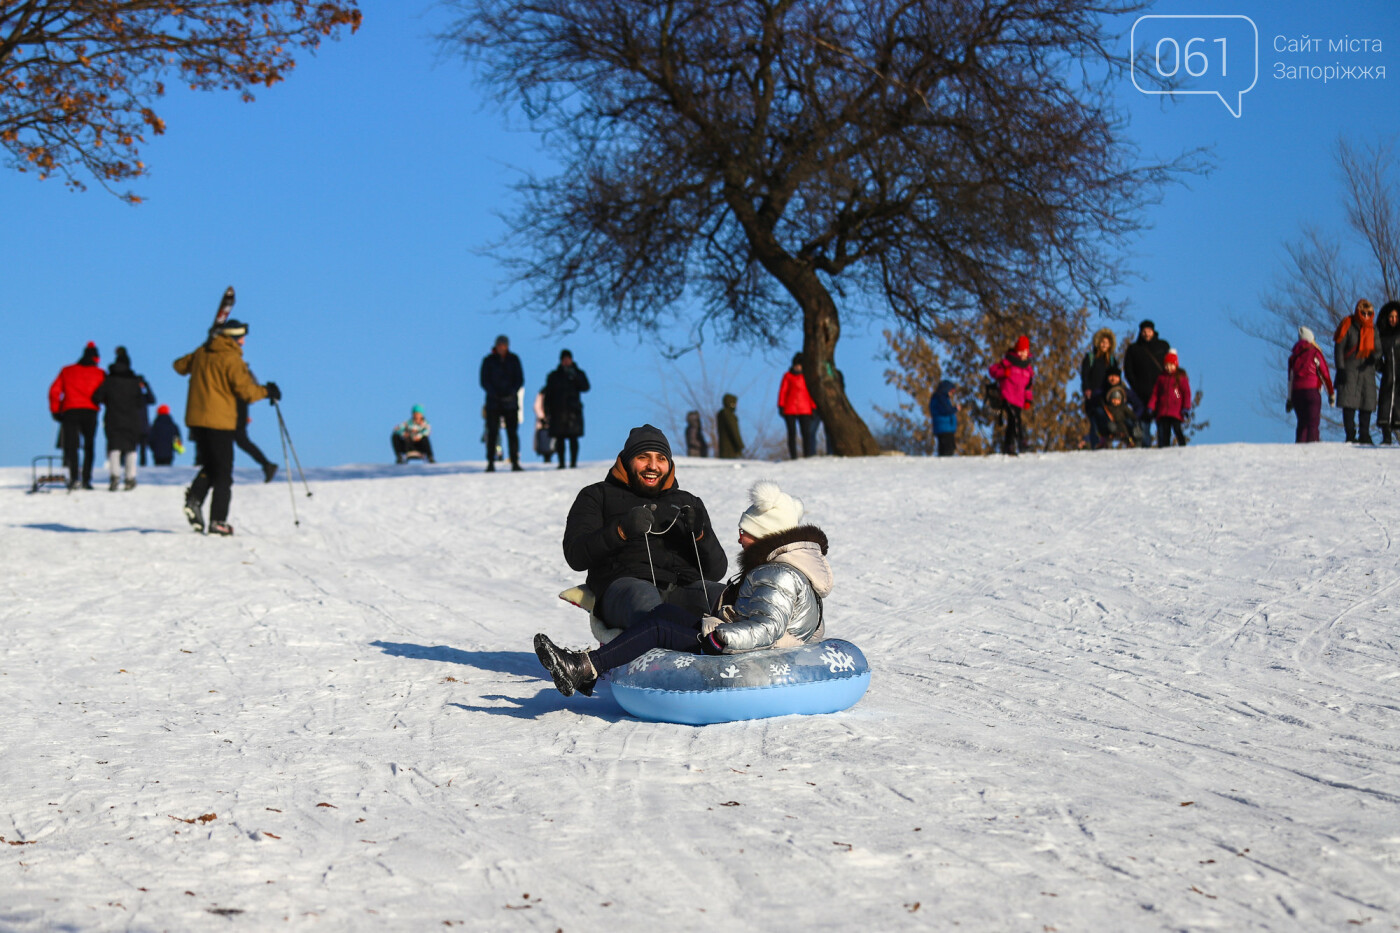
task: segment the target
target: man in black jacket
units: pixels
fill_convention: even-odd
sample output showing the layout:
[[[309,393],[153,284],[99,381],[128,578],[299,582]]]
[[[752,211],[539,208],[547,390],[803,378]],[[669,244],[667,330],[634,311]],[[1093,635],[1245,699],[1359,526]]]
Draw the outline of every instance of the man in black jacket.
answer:
[[[721,592],[728,559],[715,534],[701,499],[679,488],[668,442],[660,430],[648,424],[633,429],[606,479],[581,489],[568,515],[563,540],[563,553],[571,569],[587,572],[587,583],[595,597],[594,613],[611,627],[626,628],[663,602],[678,605],[701,614],[708,612]]]
[[[509,350],[509,338],[505,335],[499,335],[491,352],[483,360],[480,371],[480,384],[485,393],[486,447],[487,472],[494,471],[500,423],[505,421],[509,456],[513,472],[522,470],[519,461],[519,401],[517,393],[524,385],[523,371],[519,358]]]
[[[1158,376],[1165,372],[1164,359],[1170,347],[1169,343],[1156,334],[1154,321],[1144,319],[1139,326],[1139,336],[1125,351],[1123,363],[1123,373],[1129,386],[1139,399],[1150,400]],[[1144,419],[1142,423],[1146,446],[1150,446],[1152,420]]]

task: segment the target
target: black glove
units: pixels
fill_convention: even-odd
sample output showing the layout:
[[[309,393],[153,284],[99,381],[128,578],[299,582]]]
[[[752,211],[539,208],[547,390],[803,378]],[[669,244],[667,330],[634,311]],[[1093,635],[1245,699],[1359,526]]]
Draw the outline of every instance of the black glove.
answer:
[[[619,529],[627,540],[635,540],[645,535],[652,527],[653,515],[653,506],[639,505],[629,510],[619,521]]]
[[[1291,397],[1286,401],[1285,408],[1286,413],[1291,413],[1293,410],[1293,402]]]
[[[57,412],[53,412],[52,417],[55,422],[61,422],[62,418],[61,414]]]
[[[267,397],[271,403],[276,403],[281,400],[282,396],[280,389],[275,382],[269,382],[264,385],[267,391]]]
[[[725,645],[721,631],[717,628],[708,634],[698,634],[698,639],[702,654],[707,655],[723,655]]]
[[[699,517],[694,506],[687,504],[679,508],[677,512],[677,523],[680,527],[693,536],[700,530],[699,525]]]

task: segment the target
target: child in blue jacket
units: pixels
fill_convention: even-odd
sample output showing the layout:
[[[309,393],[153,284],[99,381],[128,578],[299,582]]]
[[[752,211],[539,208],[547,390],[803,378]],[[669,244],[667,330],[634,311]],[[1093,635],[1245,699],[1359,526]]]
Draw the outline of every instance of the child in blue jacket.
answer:
[[[949,380],[944,379],[939,383],[929,402],[929,408],[933,429],[937,442],[937,457],[953,456],[955,449],[955,438],[958,422],[958,413],[961,407],[954,397],[957,391],[957,386]]]

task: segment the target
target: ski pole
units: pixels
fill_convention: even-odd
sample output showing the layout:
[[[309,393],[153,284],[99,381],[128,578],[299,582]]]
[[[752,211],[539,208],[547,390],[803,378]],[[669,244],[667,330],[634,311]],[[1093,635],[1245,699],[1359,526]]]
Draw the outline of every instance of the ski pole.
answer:
[[[290,462],[288,458],[288,436],[276,402],[272,402],[275,411],[277,411],[279,423],[279,438],[284,460],[284,467],[289,485],[289,495],[294,521],[294,526],[299,527],[299,519],[297,515],[293,480],[290,468]]]
[[[290,449],[292,458],[297,468],[297,473],[303,483],[307,498],[313,496],[306,481],[303,469],[281,412],[279,403],[273,402],[273,406],[278,418],[280,431],[287,445]],[[291,476],[289,470],[288,476],[290,482]]]

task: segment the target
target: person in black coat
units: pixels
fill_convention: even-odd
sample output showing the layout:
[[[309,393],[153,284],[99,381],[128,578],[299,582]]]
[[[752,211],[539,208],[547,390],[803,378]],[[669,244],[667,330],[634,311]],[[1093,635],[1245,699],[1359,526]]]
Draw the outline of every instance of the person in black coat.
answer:
[[[177,445],[182,445],[182,437],[178,426],[173,418],[168,405],[159,405],[155,419],[151,425],[148,436],[148,442],[155,465],[160,466],[168,466],[172,464]],[[179,448],[183,453],[183,446]]]
[[[1150,399],[1158,377],[1165,372],[1165,357],[1171,345],[1157,334],[1153,320],[1143,320],[1139,326],[1139,336],[1124,352],[1123,371],[1128,385],[1139,399]],[[1146,420],[1142,426],[1146,441],[1150,444],[1152,421]]]
[[[575,366],[571,352],[566,348],[560,352],[560,365],[548,375],[544,392],[544,408],[549,434],[554,439],[560,469],[565,468],[565,444],[569,446],[569,466],[576,469],[580,438],[584,433],[584,421],[581,394],[591,389],[585,372]]]
[[[125,489],[130,490],[136,486],[137,450],[146,427],[146,406],[155,402],[155,397],[144,378],[132,371],[126,347],[118,346],[115,361],[109,366],[106,377],[92,396],[93,401],[105,407],[104,430],[107,442],[110,477],[109,491],[117,491],[119,483],[119,473],[124,473]]]
[[[251,420],[249,413],[249,403],[240,397],[235,397],[236,405],[236,426],[234,436],[234,443],[254,460],[263,472],[265,483],[270,483],[278,469],[277,464],[269,460],[261,450],[251,439],[248,434],[248,425]]]
[[[1378,425],[1382,433],[1382,444],[1388,446],[1393,443],[1395,434],[1400,428],[1400,301],[1387,301],[1381,308],[1377,320],[1377,331],[1376,350],[1379,356],[1378,368],[1381,378],[1378,402]]]
[[[708,613],[722,591],[728,560],[713,528],[702,500],[679,487],[668,441],[660,430],[648,424],[633,429],[605,480],[582,488],[568,514],[563,539],[564,558],[573,570],[587,573],[587,584],[595,596],[594,614],[611,627],[625,629],[664,602],[701,614]]]
[[[486,449],[487,471],[493,473],[501,421],[505,422],[509,455],[512,471],[520,471],[519,454],[519,399],[517,394],[524,384],[523,370],[519,358],[509,350],[509,337],[500,334],[496,339],[492,352],[483,359],[480,370],[480,384],[485,393]]]

